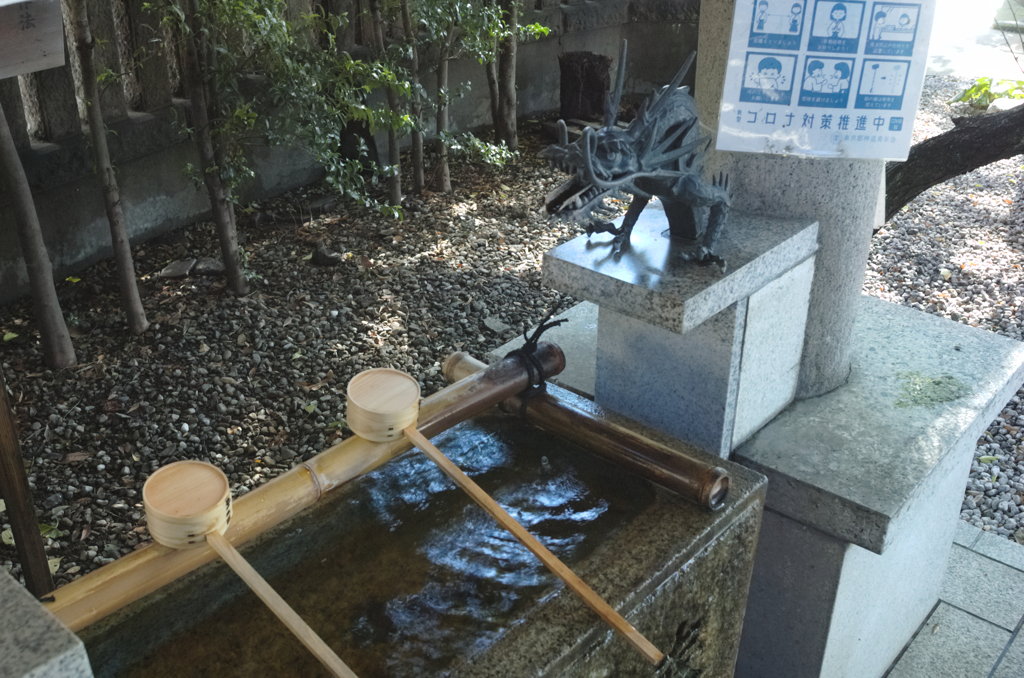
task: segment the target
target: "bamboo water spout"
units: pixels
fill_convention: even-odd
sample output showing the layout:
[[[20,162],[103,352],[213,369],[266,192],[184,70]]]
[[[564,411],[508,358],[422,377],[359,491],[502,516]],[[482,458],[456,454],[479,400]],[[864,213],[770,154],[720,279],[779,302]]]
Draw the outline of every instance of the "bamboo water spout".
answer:
[[[501,403],[500,407],[509,413],[520,414],[533,425],[575,442],[587,451],[607,459],[678,494],[687,500],[714,511],[724,507],[728,495],[730,478],[726,470],[706,461],[669,448],[583,410],[549,393],[543,393],[525,400],[518,394]],[[488,367],[464,352],[449,355],[442,368],[442,375],[450,382],[457,382]]]
[[[411,443],[404,437],[388,443],[376,443],[353,436],[240,498],[234,503],[232,521],[225,535],[232,543],[239,545],[280,524],[321,499],[325,494],[370,471],[411,448]],[[125,556],[76,580],[53,592],[53,599],[46,607],[72,631],[78,631],[218,557],[207,543],[195,549],[176,550],[154,543]],[[420,410],[420,428],[426,435],[435,435],[526,388],[531,380],[527,369],[514,357],[495,364],[479,374],[448,387],[423,400]],[[557,346],[541,341],[535,354],[545,379],[564,370],[565,356]]]

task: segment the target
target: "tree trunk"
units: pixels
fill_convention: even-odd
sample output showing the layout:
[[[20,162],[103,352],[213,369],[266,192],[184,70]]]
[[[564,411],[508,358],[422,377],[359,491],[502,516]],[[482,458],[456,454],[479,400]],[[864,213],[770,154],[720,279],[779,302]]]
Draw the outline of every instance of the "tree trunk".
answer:
[[[488,87],[490,108],[493,132],[493,143],[498,144],[502,143],[501,133],[499,97],[499,92],[497,76],[497,43],[495,47],[491,60],[484,64],[487,83]]]
[[[55,589],[38,525],[34,504],[23,461],[15,419],[8,400],[7,391],[2,369],[0,369],[0,498],[4,498],[6,505],[5,511],[9,519],[19,560],[28,590],[37,597],[45,596]]]
[[[916,196],[935,185],[988,164],[1024,153],[1024,105],[1010,110],[990,115],[954,118],[954,129],[911,146],[907,161],[888,163],[886,171],[886,216],[887,221]]]
[[[448,149],[443,136],[449,132],[448,74],[448,63],[451,52],[451,47],[456,27],[450,26],[440,50],[437,71],[437,97],[438,97],[436,118],[438,165],[435,184],[440,191],[451,194],[452,190],[448,160]]]
[[[184,0],[183,8],[188,29],[185,38],[186,84],[191,106],[196,140],[199,151],[201,170],[210,201],[224,265],[228,288],[235,296],[243,296],[249,293],[248,284],[242,268],[238,251],[237,234],[229,199],[229,193],[221,180],[217,166],[205,92],[207,78],[200,57],[205,51],[196,0]]]
[[[95,157],[96,170],[103,182],[104,203],[108,220],[122,304],[131,333],[141,335],[150,326],[139,294],[125,219],[121,206],[118,183],[110,158],[102,112],[100,105],[99,90],[93,57],[94,42],[90,28],[85,0],[71,0],[70,5],[76,45],[80,60],[88,120]]]
[[[400,162],[400,150],[397,130],[395,126],[394,118],[400,113],[400,106],[397,93],[393,87],[387,85],[385,89],[389,109],[392,115],[392,120],[388,130],[389,151],[388,186],[389,204],[393,206],[401,206],[402,199]],[[378,60],[384,57],[384,46],[382,26],[380,11],[380,0],[370,0],[373,38]]]
[[[422,121],[422,102],[420,98],[419,67],[419,61],[417,45],[417,36],[411,18],[409,0],[401,0],[401,9],[404,33],[411,52],[411,62],[410,66],[411,74],[412,96],[410,106],[410,113],[414,124],[411,134],[411,153],[413,186],[416,193],[421,193],[425,185],[423,135],[421,127]]]
[[[27,588],[35,597],[43,597],[55,589],[40,532],[34,504],[22,457],[15,419],[9,403],[3,373],[0,369],[0,497],[5,499],[6,507],[15,541],[15,545]]]
[[[515,86],[516,73],[518,15],[519,3],[515,0],[500,0],[499,5],[504,15],[505,35],[499,44],[497,72],[498,92],[498,122],[496,134],[511,151],[518,151],[517,118],[517,98]]]
[[[56,369],[70,366],[76,363],[75,352],[61,311],[53,281],[52,269],[30,189],[13,140],[2,106],[0,106],[0,176],[6,177],[6,190],[11,197],[17,223],[18,234],[33,296],[33,307],[40,335],[44,361],[49,368]]]

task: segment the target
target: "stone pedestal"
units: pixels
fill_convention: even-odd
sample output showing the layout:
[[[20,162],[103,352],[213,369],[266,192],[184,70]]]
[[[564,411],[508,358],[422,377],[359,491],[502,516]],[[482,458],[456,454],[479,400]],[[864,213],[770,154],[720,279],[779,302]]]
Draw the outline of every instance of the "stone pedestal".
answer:
[[[93,674],[83,643],[39,603],[21,585],[5,572],[0,572],[0,676],[15,678],[92,678]]]
[[[732,458],[769,476],[769,490],[736,675],[753,678],[830,676],[876,678],[884,673],[936,603],[954,534],[965,482],[977,439],[1024,380],[1024,345],[984,331],[864,296],[852,340],[852,372],[847,384],[821,397],[796,402],[735,451]]]
[[[759,218],[731,213],[718,250],[728,265],[728,273],[681,259],[678,245],[663,235],[668,225],[659,203],[653,202],[642,214],[632,233],[631,247],[618,258],[611,253],[610,235],[581,236],[547,253],[543,265],[546,284],[599,305],[594,398],[601,405],[723,457],[786,406],[795,395],[817,236],[817,226],[809,221]]]

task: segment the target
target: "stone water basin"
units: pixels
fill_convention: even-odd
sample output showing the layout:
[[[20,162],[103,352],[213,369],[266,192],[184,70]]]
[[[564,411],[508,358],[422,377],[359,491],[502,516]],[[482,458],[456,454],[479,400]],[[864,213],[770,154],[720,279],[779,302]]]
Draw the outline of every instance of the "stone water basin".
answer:
[[[360,678],[432,676],[654,676],[653,668],[423,456],[413,451],[336,491],[332,497],[242,548],[242,553]],[[514,417],[497,414],[475,418],[436,437],[432,441],[649,639],[678,662],[677,675],[715,677],[731,675],[763,504],[765,480],[749,470],[708,457],[733,475],[727,506],[714,514]],[[278,676],[329,675],[223,563],[213,563],[80,632],[97,677]]]

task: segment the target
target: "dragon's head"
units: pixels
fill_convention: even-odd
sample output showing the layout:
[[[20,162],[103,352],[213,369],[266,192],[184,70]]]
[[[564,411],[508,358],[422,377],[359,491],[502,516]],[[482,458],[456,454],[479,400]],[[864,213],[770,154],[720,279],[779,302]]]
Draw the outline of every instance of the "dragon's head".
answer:
[[[710,138],[699,136],[695,106],[685,87],[678,87],[693,59],[692,54],[671,84],[647,98],[643,103],[635,119],[625,129],[615,125],[621,92],[625,57],[623,48],[615,94],[606,100],[605,125],[598,130],[585,126],[579,139],[570,143],[565,121],[558,121],[559,141],[540,152],[540,157],[573,176],[546,196],[546,207],[550,213],[588,225],[596,220],[608,220],[617,212],[606,203],[605,199],[656,193],[659,184],[673,182],[695,171],[694,161]]]

